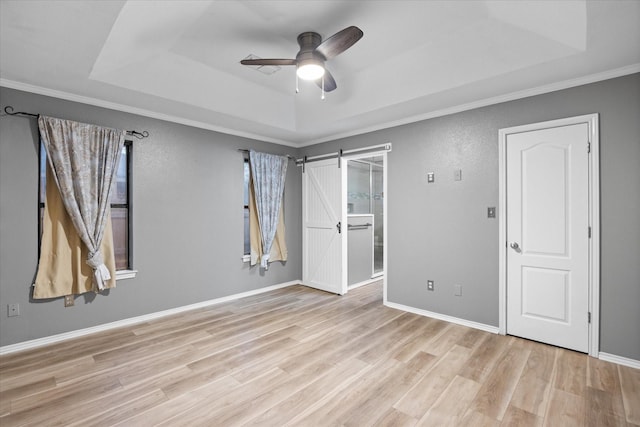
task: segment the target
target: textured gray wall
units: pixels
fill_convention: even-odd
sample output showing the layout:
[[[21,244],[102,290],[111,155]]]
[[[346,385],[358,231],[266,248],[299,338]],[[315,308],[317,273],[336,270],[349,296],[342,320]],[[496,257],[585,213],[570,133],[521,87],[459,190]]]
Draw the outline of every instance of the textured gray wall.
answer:
[[[388,299],[393,302],[494,326],[498,326],[498,220],[486,218],[486,208],[498,205],[498,129],[507,127],[591,113],[600,113],[601,235],[601,351],[640,361],[640,199],[640,73],[606,81],[495,105],[304,148],[302,154],[312,155],[352,148],[393,142],[393,150],[388,157]],[[453,297],[453,284],[463,285],[463,297]],[[435,292],[426,292],[426,279],[435,279]],[[426,184],[426,172],[435,172],[435,184]],[[454,181],[454,169],[462,169],[462,181]]]
[[[289,259],[285,266],[276,261],[264,275],[242,262],[243,244],[243,158],[238,148],[252,148],[266,152],[298,154],[296,149],[223,134],[115,111],[4,88],[0,88],[1,106],[12,105],[15,109],[108,126],[149,131],[152,136],[144,140],[133,140],[133,265],[139,272],[135,279],[119,281],[116,289],[110,291],[108,296],[78,297],[74,307],[64,308],[62,299],[29,302],[30,288],[37,268],[37,194],[38,160],[36,119],[17,117],[0,117],[0,345],[6,345],[128,318],[260,288],[301,278],[301,172],[291,161],[287,171],[285,213]],[[20,317],[7,317],[7,303],[20,303]]]
[[[388,155],[389,300],[398,303],[496,326],[498,322],[498,223],[486,218],[486,207],[498,205],[498,132],[500,128],[596,112],[600,113],[601,219],[601,351],[640,361],[640,115],[640,74],[628,76],[425,121],[296,150],[70,102],[0,88],[1,103],[20,109],[112,126],[150,130],[152,138],[137,142],[134,151],[134,266],[141,271],[136,279],[123,281],[107,297],[99,296],[86,305],[81,297],[74,308],[63,308],[62,301],[28,303],[28,294],[37,261],[37,155],[34,120],[2,117],[0,126],[0,346],[90,326],[301,278],[300,169],[290,164],[287,180],[286,217],[290,258],[285,267],[274,265],[264,277],[239,262],[238,254],[242,252],[241,188],[242,172],[236,148],[256,148],[266,151],[313,155],[337,150],[393,142],[393,152]],[[21,317],[6,317],[6,303],[21,303]],[[453,182],[453,169],[463,169],[463,181]],[[436,292],[426,292],[426,279],[436,280]],[[453,284],[463,285],[463,297],[453,297]],[[437,173],[434,185],[425,183],[428,170]],[[163,229],[165,244],[157,233]]]

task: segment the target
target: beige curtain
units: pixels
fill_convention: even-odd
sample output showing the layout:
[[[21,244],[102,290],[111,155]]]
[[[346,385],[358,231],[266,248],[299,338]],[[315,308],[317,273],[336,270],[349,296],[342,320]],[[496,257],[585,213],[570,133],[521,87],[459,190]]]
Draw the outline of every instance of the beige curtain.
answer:
[[[87,264],[93,268],[95,289],[100,290],[105,288],[105,282],[111,279],[111,275],[105,264],[100,248],[110,208],[110,198],[113,180],[120,158],[126,131],[40,115],[38,121],[41,141],[46,151],[48,163],[51,168],[53,179],[59,190],[62,201],[77,233],[88,250]]]
[[[249,215],[250,237],[250,243],[251,249],[250,254],[251,258],[250,265],[254,266],[262,259],[262,247],[263,249],[255,199],[252,180],[249,184]],[[275,236],[270,253],[269,262],[278,261],[287,261],[287,249],[285,240],[284,207],[282,202]]]
[[[53,298],[68,295],[79,294],[94,291],[93,280],[93,270],[86,262],[88,254],[88,250],[81,240],[64,206],[57,186],[49,165],[47,165],[47,181],[43,219],[43,228],[39,266],[34,286],[33,299],[40,299]],[[104,262],[111,274],[111,278],[104,283],[106,288],[116,287],[116,273],[111,220],[110,215],[107,220],[101,246]]]

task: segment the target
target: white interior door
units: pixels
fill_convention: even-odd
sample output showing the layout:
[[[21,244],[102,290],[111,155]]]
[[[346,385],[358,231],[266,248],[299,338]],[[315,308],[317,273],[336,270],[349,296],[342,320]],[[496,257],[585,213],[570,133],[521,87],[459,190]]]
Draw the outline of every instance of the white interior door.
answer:
[[[589,350],[589,157],[588,151],[589,131],[588,122],[510,134],[506,141],[506,236],[508,245],[506,249],[507,287],[506,333],[584,352]]]
[[[303,175],[303,207],[303,283],[308,286],[333,293],[342,294],[346,293],[346,283],[343,279],[342,268],[342,227],[342,211],[341,207],[342,197],[342,178],[337,159],[330,159],[306,164]]]

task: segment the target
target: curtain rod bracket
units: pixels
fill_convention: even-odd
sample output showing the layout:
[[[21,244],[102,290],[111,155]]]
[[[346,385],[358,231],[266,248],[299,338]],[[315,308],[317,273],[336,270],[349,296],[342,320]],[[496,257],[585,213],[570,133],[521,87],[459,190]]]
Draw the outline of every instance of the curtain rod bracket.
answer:
[[[341,168],[343,152],[343,149],[340,149],[338,153],[338,168]]]
[[[306,154],[303,158],[302,165],[302,173],[305,173],[306,165],[307,161],[307,157]]]
[[[128,135],[133,136],[139,139],[143,139],[149,137],[149,133],[148,131],[144,131],[140,132],[133,130],[130,130],[126,131]]]
[[[14,111],[14,108],[9,105],[4,107],[4,110],[5,114],[13,116],[23,116],[38,117],[38,115],[36,114],[28,113],[26,112]]]

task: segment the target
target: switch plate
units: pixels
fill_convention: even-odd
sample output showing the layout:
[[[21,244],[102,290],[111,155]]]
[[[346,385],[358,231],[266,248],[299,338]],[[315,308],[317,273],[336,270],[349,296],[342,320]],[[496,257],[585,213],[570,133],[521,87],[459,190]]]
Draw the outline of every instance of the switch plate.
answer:
[[[462,296],[462,286],[457,284],[455,285],[454,286],[454,296]]]
[[[434,281],[432,280],[428,280],[427,283],[427,290],[430,291],[434,291]]]
[[[454,180],[457,181],[461,181],[462,179],[462,170],[460,169],[456,169],[454,172]]]
[[[8,317],[20,316],[20,307],[18,303],[12,303],[14,304],[9,304],[7,305],[8,313],[7,312]]]
[[[73,295],[68,295],[64,297],[64,305],[65,307],[69,307],[74,306],[74,300]]]
[[[427,175],[427,182],[429,183],[433,183],[435,180],[435,176],[434,172],[428,172]]]
[[[494,207],[488,207],[487,212],[487,217],[490,218],[495,218],[496,216],[496,208]]]

